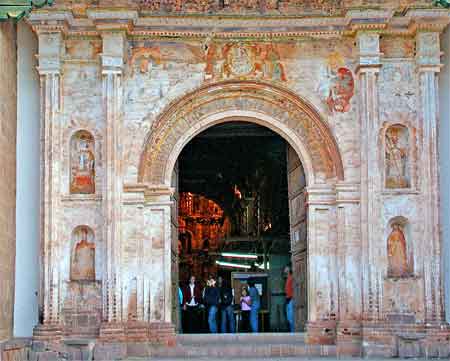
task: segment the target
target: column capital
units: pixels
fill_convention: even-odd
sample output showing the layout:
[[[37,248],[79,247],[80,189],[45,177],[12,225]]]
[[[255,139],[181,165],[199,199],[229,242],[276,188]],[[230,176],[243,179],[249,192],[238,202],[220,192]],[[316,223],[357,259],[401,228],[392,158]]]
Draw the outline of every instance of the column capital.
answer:
[[[377,31],[373,31],[361,30],[357,32],[356,38],[359,55],[359,68],[363,67],[376,68],[381,65],[381,58],[382,54],[380,51],[380,33]]]
[[[62,59],[64,52],[64,44],[63,35],[62,31],[56,31],[52,32],[42,32],[38,33],[39,52],[37,56],[38,61],[38,65],[37,69],[39,74],[43,75],[48,74],[60,74],[62,67]]]
[[[306,192],[307,190],[307,205],[326,205],[331,206],[336,204],[336,191],[335,187],[330,185],[325,184],[323,185],[315,185],[307,187]]]
[[[441,65],[440,58],[442,54],[440,47],[440,32],[436,31],[419,31],[416,35],[416,63],[419,67],[419,71],[428,71],[439,72]]]
[[[352,204],[359,204],[361,196],[360,184],[352,183],[347,183],[341,182],[336,185],[336,199],[337,205]]]
[[[121,73],[124,67],[126,52],[126,33],[123,31],[117,31],[115,32],[108,31],[100,33],[103,41],[103,47],[101,56],[102,72],[105,73]]]

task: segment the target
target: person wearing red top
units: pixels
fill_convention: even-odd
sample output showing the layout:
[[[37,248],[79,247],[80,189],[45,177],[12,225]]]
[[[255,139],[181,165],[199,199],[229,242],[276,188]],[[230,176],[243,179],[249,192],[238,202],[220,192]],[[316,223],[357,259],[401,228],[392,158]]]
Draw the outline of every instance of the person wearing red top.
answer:
[[[183,305],[185,324],[185,333],[196,333],[200,331],[199,326],[200,322],[199,307],[202,302],[202,291],[200,286],[196,284],[196,280],[195,276],[191,276],[189,283],[183,290]]]
[[[284,270],[284,272],[287,276],[285,287],[286,299],[286,316],[289,324],[290,332],[294,332],[295,330],[294,312],[293,291],[293,282],[292,271],[291,266],[287,265]]]

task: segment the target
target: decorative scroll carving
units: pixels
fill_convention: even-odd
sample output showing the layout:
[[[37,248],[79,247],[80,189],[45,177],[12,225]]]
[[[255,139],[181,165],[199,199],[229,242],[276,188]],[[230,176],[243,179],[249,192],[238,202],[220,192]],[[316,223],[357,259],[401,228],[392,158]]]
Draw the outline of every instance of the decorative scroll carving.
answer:
[[[82,225],[74,230],[73,235],[76,243],[73,252],[71,266],[71,281],[95,281],[95,245],[93,242],[94,235],[91,229]]]
[[[91,194],[95,193],[95,144],[93,136],[88,131],[80,130],[72,136],[70,147],[71,149],[71,173],[70,192],[73,194]]]
[[[386,188],[408,188],[410,185],[409,168],[408,164],[409,160],[409,142],[408,129],[402,125],[393,125],[386,130],[385,137],[385,184]]]
[[[220,80],[235,78],[245,79],[246,78],[254,78],[268,80],[286,81],[287,80],[283,63],[281,61],[280,56],[275,46],[269,43],[255,44],[234,43],[222,44],[217,44],[212,42],[205,45],[206,57],[205,79]]]

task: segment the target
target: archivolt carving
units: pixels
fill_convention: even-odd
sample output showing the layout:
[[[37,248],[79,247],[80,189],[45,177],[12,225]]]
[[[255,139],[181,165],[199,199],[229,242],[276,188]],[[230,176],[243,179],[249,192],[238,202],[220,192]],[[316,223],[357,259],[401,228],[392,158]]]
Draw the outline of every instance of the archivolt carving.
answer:
[[[293,93],[281,87],[254,81],[227,81],[203,87],[170,104],[157,120],[153,124],[142,152],[139,169],[139,181],[155,185],[161,185],[166,183],[169,161],[174,155],[174,149],[181,138],[193,128],[198,128],[201,121],[209,117],[220,113],[235,112],[261,114],[279,122],[297,138],[306,152],[303,156],[308,158],[313,172],[310,176],[316,179],[336,179],[343,180],[344,176],[342,163],[338,148],[329,128],[312,106]],[[262,125],[272,126],[270,121],[261,121]],[[213,124],[202,125],[205,129]]]

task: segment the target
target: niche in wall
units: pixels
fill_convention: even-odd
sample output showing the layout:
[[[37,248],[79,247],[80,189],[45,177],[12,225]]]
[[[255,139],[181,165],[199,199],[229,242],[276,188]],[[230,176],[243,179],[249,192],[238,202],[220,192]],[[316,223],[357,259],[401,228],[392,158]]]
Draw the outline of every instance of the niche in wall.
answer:
[[[85,130],[79,130],[71,136],[70,147],[70,194],[95,194],[95,143],[93,135]]]
[[[95,262],[95,256],[96,250],[93,230],[86,226],[78,226],[73,232],[74,245],[72,251],[70,277],[71,281],[95,281],[96,277]]]

